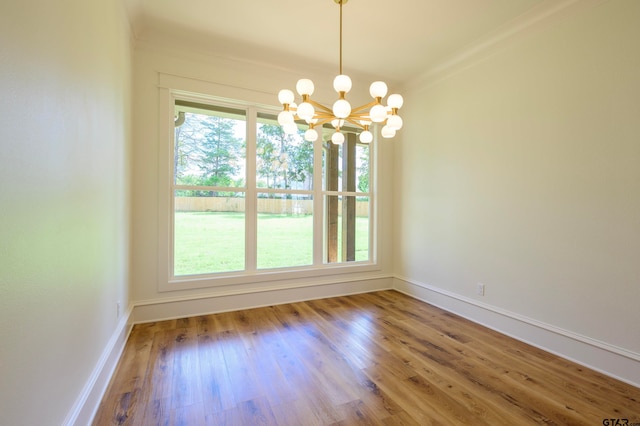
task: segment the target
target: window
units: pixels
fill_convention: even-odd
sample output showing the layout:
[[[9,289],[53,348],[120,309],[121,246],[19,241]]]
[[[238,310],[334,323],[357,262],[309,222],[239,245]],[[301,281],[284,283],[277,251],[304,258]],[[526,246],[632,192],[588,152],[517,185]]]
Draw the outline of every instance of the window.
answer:
[[[314,149],[313,144],[304,140],[300,134],[286,135],[278,124],[275,116],[259,112],[258,117],[256,147],[257,244],[257,268],[262,269],[307,266],[313,264],[313,242],[314,238],[313,219],[313,179]]]
[[[246,182],[244,176],[246,168],[246,127],[245,110],[215,107],[176,100],[177,119],[175,125],[173,173],[174,212],[173,229],[173,268],[175,276],[240,271],[245,269],[245,212]]]
[[[372,151],[369,145],[359,143],[355,134],[349,134],[341,147],[330,142],[331,129],[324,129],[323,137],[315,143],[305,141],[302,125],[297,135],[286,135],[277,122],[277,112],[239,103],[215,101],[182,93],[170,95],[174,123],[171,145],[171,165],[169,231],[167,245],[169,282],[184,282],[192,280],[215,280],[250,276],[254,280],[265,274],[313,271],[316,276],[319,269],[374,265],[370,183]]]
[[[325,241],[326,261],[330,263],[335,262],[345,262],[369,260],[370,221],[369,196],[369,160],[370,156],[369,145],[356,142],[358,137],[353,133],[348,133],[343,145],[336,145],[330,142],[330,131],[326,131],[327,135],[324,139],[328,141],[323,143],[323,184],[325,228],[326,236]]]

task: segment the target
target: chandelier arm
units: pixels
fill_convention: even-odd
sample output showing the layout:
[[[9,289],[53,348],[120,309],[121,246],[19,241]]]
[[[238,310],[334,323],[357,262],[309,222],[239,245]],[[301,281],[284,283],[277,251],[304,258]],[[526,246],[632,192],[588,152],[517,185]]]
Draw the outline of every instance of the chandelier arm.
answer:
[[[319,127],[327,123],[329,123],[332,121],[333,117],[328,117],[317,121],[314,125],[314,127]]]
[[[336,118],[333,113],[320,112],[316,112],[316,113],[313,117],[313,118],[320,119],[327,119],[332,120]]]
[[[355,113],[350,114],[347,118],[356,119],[360,120],[365,119],[368,121],[370,121],[370,116],[368,112],[363,112],[361,113]]]
[[[345,121],[350,123],[362,129],[364,129],[364,126],[360,123],[359,122],[352,119],[350,115],[349,117],[348,117],[344,119]]]
[[[315,108],[319,109],[328,113],[332,113],[332,109],[329,108],[309,98],[308,100],[307,98],[307,102],[314,106]]]
[[[376,100],[375,100],[363,105],[359,106],[354,108],[352,108],[352,112],[357,112],[362,111],[366,109],[370,108],[378,104],[380,104],[380,102]]]

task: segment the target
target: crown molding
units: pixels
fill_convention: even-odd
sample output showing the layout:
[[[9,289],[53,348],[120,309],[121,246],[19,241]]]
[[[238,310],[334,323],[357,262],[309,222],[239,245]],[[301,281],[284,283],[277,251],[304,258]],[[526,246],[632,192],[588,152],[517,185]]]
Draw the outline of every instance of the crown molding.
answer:
[[[596,6],[610,0],[545,0],[537,6],[494,31],[468,45],[422,73],[404,82],[402,90],[420,91],[459,71],[474,65],[486,59],[504,48],[537,32],[553,24],[585,10]]]

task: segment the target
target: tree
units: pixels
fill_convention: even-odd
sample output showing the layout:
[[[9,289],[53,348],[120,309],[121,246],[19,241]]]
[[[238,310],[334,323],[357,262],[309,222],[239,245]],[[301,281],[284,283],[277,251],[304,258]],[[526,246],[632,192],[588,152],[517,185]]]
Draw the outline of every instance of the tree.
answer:
[[[236,120],[215,116],[200,114],[186,113],[184,123],[175,130],[174,162],[175,172],[174,177],[176,184],[195,186],[242,186],[243,179],[237,176],[241,169],[242,153],[244,146],[244,140],[235,136]],[[202,191],[188,191],[190,195],[196,196],[209,195],[218,195],[220,192]]]
[[[204,183],[208,186],[232,186],[234,182],[233,178],[239,171],[239,161],[244,145],[242,140],[234,136],[234,130],[235,124],[233,120],[215,116],[206,116],[200,123],[204,137],[201,142],[201,148],[202,156],[199,166]]]
[[[359,191],[364,192],[369,192],[369,186],[370,182],[369,178],[370,174],[370,147],[366,145],[366,148],[360,150],[360,155],[358,159],[357,172],[357,186]]]
[[[186,185],[203,184],[201,183],[194,183],[194,179],[198,178],[193,172],[194,167],[196,167],[201,157],[200,141],[201,139],[199,120],[197,116],[193,114],[185,114],[185,120],[182,125],[175,128],[174,147],[174,183]],[[189,181],[188,184],[185,179]]]
[[[256,167],[258,177],[266,180],[265,184],[267,188],[273,188],[277,187],[278,163],[276,160],[278,157],[278,148],[275,142],[284,138],[284,134],[280,126],[268,125],[263,124],[259,128],[256,151],[257,152]]]
[[[257,162],[256,164],[258,177],[266,180],[266,186],[269,188],[290,188],[290,170],[291,147],[296,137],[285,134],[280,126],[264,124],[259,127],[257,143]]]
[[[301,130],[295,135],[286,135],[280,126],[264,124],[260,126],[257,143],[257,167],[258,177],[266,180],[266,186],[270,188],[299,189],[310,189],[313,171],[313,144],[305,141]]]
[[[310,190],[312,185],[313,168],[314,158],[314,150],[313,143],[302,140],[302,141],[299,145],[291,147],[290,160],[290,164],[289,168],[290,172],[290,176],[293,181],[301,183],[303,187],[299,189],[305,189]]]

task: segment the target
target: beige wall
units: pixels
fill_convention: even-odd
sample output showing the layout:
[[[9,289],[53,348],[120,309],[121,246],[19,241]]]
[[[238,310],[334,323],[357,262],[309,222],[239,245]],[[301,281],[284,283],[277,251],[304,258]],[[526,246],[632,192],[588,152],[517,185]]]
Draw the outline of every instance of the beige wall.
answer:
[[[128,304],[128,183],[130,52],[127,24],[119,0],[73,0],[62,2],[29,0],[0,2],[0,144],[0,390],[0,423],[8,425],[60,425],[68,418],[117,326],[116,303],[120,301],[125,311]]]
[[[640,308],[640,52],[640,2],[633,0],[611,0],[528,33],[478,63],[455,72],[440,81],[407,90],[404,134],[396,152],[395,275],[521,318],[525,318],[612,349],[619,348],[640,361]],[[487,285],[484,298],[475,293],[477,281]]]

